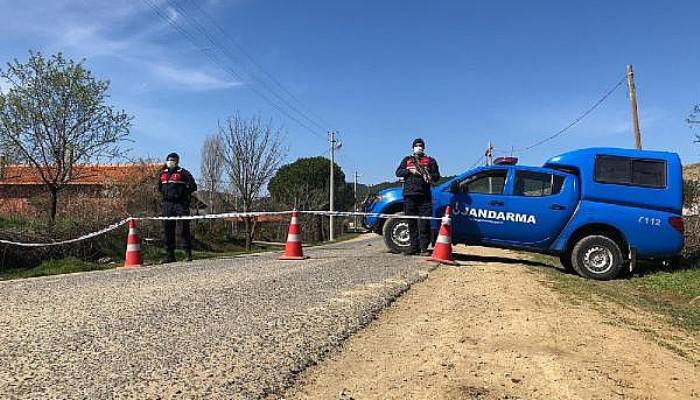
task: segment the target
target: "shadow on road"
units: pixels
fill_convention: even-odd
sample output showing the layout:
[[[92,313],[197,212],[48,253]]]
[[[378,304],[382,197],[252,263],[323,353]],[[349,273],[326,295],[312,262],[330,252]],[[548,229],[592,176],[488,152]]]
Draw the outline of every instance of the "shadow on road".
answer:
[[[516,264],[522,264],[530,266],[545,267],[552,268],[552,265],[545,263],[532,260],[517,258],[511,258],[496,256],[488,256],[472,255],[456,253],[453,254],[456,261],[474,262],[493,263]]]

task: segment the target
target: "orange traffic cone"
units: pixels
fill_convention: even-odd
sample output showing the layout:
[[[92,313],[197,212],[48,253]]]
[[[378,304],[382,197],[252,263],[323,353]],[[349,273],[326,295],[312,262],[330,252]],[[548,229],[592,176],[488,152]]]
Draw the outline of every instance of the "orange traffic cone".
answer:
[[[303,255],[302,244],[302,233],[301,228],[298,223],[298,213],[295,208],[292,212],[291,222],[289,228],[287,241],[285,247],[285,251],[283,255],[278,258],[281,260],[302,260],[308,258]]]
[[[451,237],[451,229],[450,206],[446,207],[444,216],[443,216],[439,233],[435,243],[433,254],[429,261],[432,261],[450,265],[459,265],[454,260],[452,252]]]
[[[127,240],[127,245],[125,259],[124,268],[128,268],[141,267],[143,264],[143,259],[139,235],[135,220],[129,220],[129,230]]]

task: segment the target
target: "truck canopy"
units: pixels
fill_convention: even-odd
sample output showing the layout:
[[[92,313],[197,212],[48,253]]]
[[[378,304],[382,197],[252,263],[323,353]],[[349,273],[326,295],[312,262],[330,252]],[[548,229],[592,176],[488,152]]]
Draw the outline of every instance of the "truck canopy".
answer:
[[[681,214],[683,193],[682,170],[680,158],[676,153],[616,148],[588,148],[565,153],[550,159],[545,163],[544,167],[576,173],[580,177],[581,185],[581,198],[585,200],[640,207],[671,212]]]

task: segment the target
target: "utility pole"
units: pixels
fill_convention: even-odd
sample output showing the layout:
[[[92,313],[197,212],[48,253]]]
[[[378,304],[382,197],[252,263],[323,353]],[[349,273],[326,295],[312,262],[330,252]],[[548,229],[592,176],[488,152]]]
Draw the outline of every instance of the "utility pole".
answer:
[[[334,212],[334,155],[336,147],[335,131],[329,132],[330,156],[330,168],[329,209],[330,213]],[[333,215],[329,215],[329,240],[332,241],[334,240],[334,220]]]
[[[633,69],[632,65],[627,65],[627,78],[629,91],[631,112],[632,116],[632,125],[634,137],[635,145],[636,149],[642,149],[641,136],[639,122],[637,102],[636,93],[636,89],[634,81],[634,76]]]
[[[493,165],[493,146],[491,142],[492,141],[489,141],[487,149],[485,153],[485,154],[487,161],[487,165],[489,166]],[[492,177],[488,177],[489,187],[489,193],[493,193],[493,186]]]
[[[491,142],[492,141],[489,141],[487,149],[485,153],[485,154],[487,161],[487,165],[489,166],[493,164],[493,146]]]
[[[355,171],[354,176],[354,206],[355,212],[358,212],[358,197],[357,192],[358,178],[359,176],[358,171]],[[358,230],[358,217],[359,216],[355,215],[354,220],[354,228],[357,233]]]

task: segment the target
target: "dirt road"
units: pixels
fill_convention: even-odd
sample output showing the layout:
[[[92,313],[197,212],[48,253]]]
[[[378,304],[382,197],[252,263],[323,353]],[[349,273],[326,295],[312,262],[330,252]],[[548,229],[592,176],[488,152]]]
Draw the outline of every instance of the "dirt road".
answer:
[[[289,399],[646,399],[700,399],[700,367],[663,345],[663,337],[670,337],[697,361],[699,337],[681,332],[638,310],[597,311],[586,304],[576,304],[550,286],[545,276],[518,262],[518,254],[501,250],[470,248],[467,252],[476,255],[459,267],[442,267],[431,272],[427,280],[416,284],[366,328],[346,341],[340,349],[322,363],[305,371],[297,384],[282,397]]]

